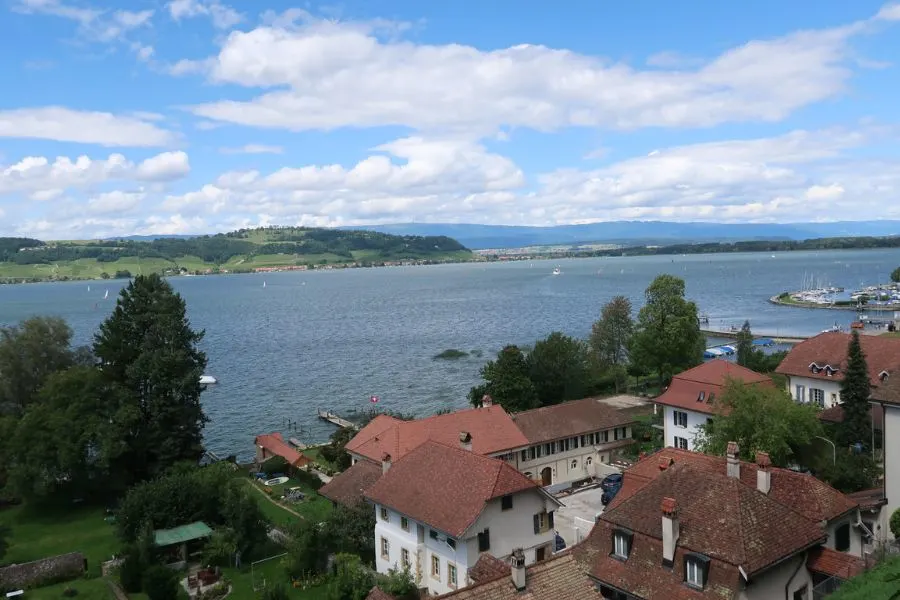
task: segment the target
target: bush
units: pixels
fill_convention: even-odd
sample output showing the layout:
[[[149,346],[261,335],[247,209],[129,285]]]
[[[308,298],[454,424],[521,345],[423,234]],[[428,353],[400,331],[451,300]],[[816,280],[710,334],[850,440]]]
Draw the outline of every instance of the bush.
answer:
[[[889,527],[891,532],[895,538],[900,538],[900,508],[897,508],[892,514],[890,518]]]
[[[223,567],[227,567],[231,565],[233,557],[237,550],[237,545],[232,531],[215,531],[206,544],[203,551],[203,564]]]
[[[323,482],[318,476],[318,475],[312,472],[303,470],[299,470],[293,475],[299,482],[308,486],[317,491],[323,486]]]
[[[155,565],[147,569],[144,574],[143,583],[143,588],[150,600],[177,600],[178,594],[178,585],[177,576],[170,568],[160,565]]]
[[[136,593],[140,592],[142,587],[144,566],[141,559],[140,553],[136,547],[132,547],[127,553],[123,562],[119,570],[119,578],[122,588],[128,593]]]
[[[264,588],[262,595],[262,600],[288,600],[288,593],[284,585],[278,584],[277,584]]]
[[[262,472],[266,473],[270,477],[277,473],[286,473],[289,467],[288,462],[283,457],[277,456],[273,456],[262,463],[261,468]]]

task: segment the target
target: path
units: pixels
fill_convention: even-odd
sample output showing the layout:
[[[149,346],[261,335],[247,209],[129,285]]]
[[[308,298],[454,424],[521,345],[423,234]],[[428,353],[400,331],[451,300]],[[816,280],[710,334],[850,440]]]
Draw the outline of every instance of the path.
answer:
[[[301,519],[306,520],[304,516],[290,508],[279,503],[272,498],[263,490],[256,485],[252,482],[248,480],[248,484],[259,493],[268,501],[279,508],[296,516]]]

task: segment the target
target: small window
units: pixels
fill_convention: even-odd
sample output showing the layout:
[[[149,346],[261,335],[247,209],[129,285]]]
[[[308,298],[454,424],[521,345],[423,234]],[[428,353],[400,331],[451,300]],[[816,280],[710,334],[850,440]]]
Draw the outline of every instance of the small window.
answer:
[[[429,530],[429,537],[434,540],[436,540],[438,539],[438,535],[437,531],[433,530]]]
[[[836,528],[835,533],[835,550],[842,552],[847,552],[850,548],[850,523],[845,523]]]
[[[537,535],[540,534],[545,533],[553,528],[554,524],[554,519],[553,512],[548,512],[544,512],[538,513],[533,516],[534,533]]]
[[[577,459],[573,459],[571,462],[571,468],[572,470],[576,470],[578,465],[578,463]]]
[[[697,587],[703,587],[702,566],[698,561],[688,559],[686,562],[685,579],[687,584]]]
[[[431,575],[436,578],[440,578],[441,571],[440,570],[440,558],[433,554],[431,558]]]
[[[513,508],[513,497],[510,495],[506,495],[501,498],[501,510],[509,510]]]
[[[401,516],[400,523],[401,521],[401,528],[405,531],[409,532],[409,521],[407,517]]]
[[[454,588],[457,584],[457,570],[455,565],[449,564],[448,567],[448,584]]]
[[[380,542],[381,550],[381,557],[385,559],[389,559],[389,542],[386,538],[382,537]]]
[[[587,457],[585,460],[585,462],[586,466],[590,466],[592,463],[592,457]]]
[[[490,550],[490,534],[489,529],[485,529],[484,531],[477,534],[478,540],[478,548],[479,552],[485,552]]]
[[[613,534],[614,547],[613,552],[614,556],[624,560],[628,558],[629,552],[629,538],[626,534],[619,532]]]
[[[380,516],[383,521],[389,522],[389,513],[387,508],[383,507],[381,507],[380,512]]]
[[[521,453],[521,461],[523,461],[523,462],[528,460],[528,450],[522,450]]]
[[[573,439],[572,437],[572,447],[575,449],[579,448],[579,439],[578,437],[574,437]]]
[[[581,446],[583,447],[587,445],[586,441],[587,442],[585,434],[580,436],[581,442]]]
[[[673,442],[674,447],[685,450],[689,449],[688,448],[688,442],[686,438],[678,437],[677,436],[673,438]]]
[[[673,415],[674,425],[682,428],[686,428],[688,423],[688,416],[685,411],[673,411]]]
[[[706,395],[705,391],[700,391],[698,395],[697,400],[699,402],[703,402],[705,399]]]
[[[404,547],[401,551],[401,567],[407,568],[411,566],[410,560],[410,556],[409,551]]]
[[[452,549],[455,550],[457,546],[456,540],[451,538],[447,538],[446,541],[447,545]]]

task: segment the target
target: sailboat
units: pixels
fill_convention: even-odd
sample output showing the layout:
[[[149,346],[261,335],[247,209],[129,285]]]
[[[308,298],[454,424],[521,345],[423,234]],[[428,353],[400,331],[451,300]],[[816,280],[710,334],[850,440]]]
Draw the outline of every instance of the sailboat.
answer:
[[[266,282],[266,281],[264,281],[263,286],[265,289],[267,285]]]
[[[561,270],[559,266],[555,267],[552,273],[554,275],[559,275],[561,274]]]
[[[90,292],[91,290],[91,288],[89,284],[87,287],[87,291]]]
[[[109,290],[108,289],[105,291],[104,300],[107,299],[108,299],[109,294]]]

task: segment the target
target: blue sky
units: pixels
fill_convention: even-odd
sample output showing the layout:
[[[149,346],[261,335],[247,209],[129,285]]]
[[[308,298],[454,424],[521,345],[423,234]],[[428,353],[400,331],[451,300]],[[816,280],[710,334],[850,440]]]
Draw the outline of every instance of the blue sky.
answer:
[[[0,234],[65,239],[141,233],[199,233],[270,224],[330,226],[414,221],[544,225],[627,219],[732,222],[774,222],[900,218],[900,155],[895,104],[900,94],[900,5],[880,2],[811,1],[734,3],[484,2],[437,3],[372,1],[335,4],[200,0],[105,2],[98,0],[0,0]]]

